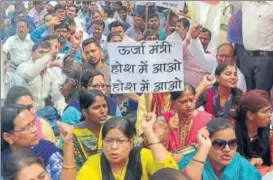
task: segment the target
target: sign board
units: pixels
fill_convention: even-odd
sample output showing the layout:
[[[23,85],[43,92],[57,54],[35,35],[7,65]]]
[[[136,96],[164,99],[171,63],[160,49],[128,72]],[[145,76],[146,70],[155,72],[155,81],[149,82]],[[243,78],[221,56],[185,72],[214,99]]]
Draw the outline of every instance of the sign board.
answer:
[[[183,11],[185,2],[183,1],[136,1],[136,5],[140,5],[145,6],[146,4],[150,5],[154,5],[160,7],[168,8],[172,10],[177,13],[181,11]]]
[[[177,13],[181,11],[183,11],[185,2],[183,1],[157,1],[156,4],[157,6],[162,7],[168,8],[172,10],[176,13]]]
[[[183,61],[182,43],[178,41],[147,41],[143,42],[131,42],[109,43],[109,52],[111,75],[111,93],[115,94],[126,93],[147,93],[162,92],[179,91],[183,90],[184,86]]]

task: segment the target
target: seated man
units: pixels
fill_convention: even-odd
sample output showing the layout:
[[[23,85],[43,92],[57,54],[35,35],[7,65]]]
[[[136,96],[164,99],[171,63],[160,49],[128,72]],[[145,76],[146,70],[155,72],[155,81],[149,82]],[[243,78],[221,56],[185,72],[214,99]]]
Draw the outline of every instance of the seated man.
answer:
[[[8,60],[9,65],[11,69],[11,70],[15,71],[18,66],[23,62],[28,61],[31,56],[31,50],[34,43],[32,41],[29,34],[29,25],[26,20],[22,19],[18,21],[16,27],[16,35],[9,37],[3,46],[3,57],[7,59],[7,54],[10,54],[10,60]]]
[[[32,51],[33,51],[32,58],[28,61],[21,64],[18,68],[16,72],[17,74],[26,80],[29,86],[32,96],[33,94],[34,107],[39,111],[47,106],[46,100],[50,97],[50,99],[54,106],[57,110],[59,115],[62,115],[64,109],[67,105],[65,101],[64,97],[60,91],[59,86],[55,72],[51,69],[47,68],[49,63],[51,60],[53,55],[56,54],[57,47],[53,46],[50,51],[50,45],[46,42],[42,42],[34,45]]]

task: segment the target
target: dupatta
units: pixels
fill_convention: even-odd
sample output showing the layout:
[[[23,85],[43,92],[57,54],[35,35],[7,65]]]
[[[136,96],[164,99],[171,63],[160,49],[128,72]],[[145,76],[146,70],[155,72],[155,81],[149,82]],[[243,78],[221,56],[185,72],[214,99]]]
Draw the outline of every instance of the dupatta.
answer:
[[[205,126],[206,126],[207,122],[211,120],[213,117],[212,115],[204,111],[198,111],[197,115],[190,121],[192,121],[190,127],[188,128],[188,132],[186,132],[186,137],[185,139],[186,141],[184,145],[187,146],[196,143],[196,137],[198,130]],[[168,142],[169,142],[167,147],[168,151],[173,151],[181,148],[182,145],[180,140],[179,135],[178,129],[174,129],[171,133],[170,131]],[[163,114],[168,124],[174,115],[174,113],[172,112],[166,112],[168,113],[163,113]]]

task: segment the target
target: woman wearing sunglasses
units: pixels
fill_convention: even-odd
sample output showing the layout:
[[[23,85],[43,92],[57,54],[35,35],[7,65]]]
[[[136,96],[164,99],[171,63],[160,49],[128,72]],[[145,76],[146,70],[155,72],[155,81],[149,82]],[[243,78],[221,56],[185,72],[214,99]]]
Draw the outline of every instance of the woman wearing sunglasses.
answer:
[[[197,140],[199,144],[199,149],[189,154],[185,155],[179,164],[179,169],[186,175],[193,179],[212,180],[224,179],[243,180],[260,180],[261,176],[259,172],[244,158],[240,154],[236,152],[237,148],[237,142],[234,125],[227,119],[223,118],[214,118],[207,124],[207,128],[204,128],[199,131],[197,135]]]
[[[246,93],[245,93],[240,102],[239,107],[238,115],[236,123],[236,134],[239,141],[238,152],[247,159],[255,166],[261,170],[261,172],[266,172],[266,166],[271,166],[272,164],[270,156],[270,127],[272,112],[272,108],[269,94],[265,91],[259,90],[252,90]]]
[[[106,94],[106,90],[111,86],[105,84],[104,74],[97,70],[91,70],[93,71],[88,71],[84,73],[81,79],[82,90],[85,91],[92,90],[90,89],[95,89],[99,90],[104,94]],[[69,104],[64,111],[62,117],[62,122],[68,123],[69,124],[74,125],[80,122],[82,115],[82,114],[79,103],[79,99],[76,99]],[[116,99],[106,95],[106,99],[108,104],[109,109],[108,110],[108,114],[111,116],[122,116],[119,108]]]
[[[1,108],[1,170],[2,174],[12,174],[8,172],[3,173],[3,164],[7,158],[12,152],[16,152],[22,150],[29,150],[33,152],[36,156],[41,158],[45,163],[46,170],[49,174],[50,178],[54,180],[64,179],[75,178],[76,171],[75,170],[75,164],[73,156],[73,127],[60,123],[58,125],[61,135],[64,141],[64,145],[63,154],[52,142],[44,140],[39,140],[36,126],[35,125],[35,120],[34,115],[31,111],[31,106],[13,104],[13,105],[6,106],[6,105]],[[8,169],[11,170],[12,166]],[[24,180],[27,178],[25,176]]]

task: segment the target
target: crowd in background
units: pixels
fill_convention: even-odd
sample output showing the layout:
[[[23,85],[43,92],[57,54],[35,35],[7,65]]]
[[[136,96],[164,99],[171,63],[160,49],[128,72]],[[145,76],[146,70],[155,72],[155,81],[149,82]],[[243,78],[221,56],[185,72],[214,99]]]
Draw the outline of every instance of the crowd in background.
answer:
[[[246,180],[273,179],[273,145],[271,121],[273,111],[270,92],[273,84],[273,30],[272,15],[273,4],[269,1],[256,1],[234,2],[234,6],[241,7],[230,18],[227,33],[228,42],[219,45],[216,52],[210,51],[208,47],[214,34],[207,28],[193,22],[188,15],[188,7],[186,1],[180,12],[151,3],[140,3],[131,1],[9,1],[2,13],[1,40],[2,86],[1,97],[1,175],[4,180],[49,180],[89,179],[98,180],[126,180],[197,179],[210,180],[223,179]],[[111,94],[111,74],[110,67],[111,55],[108,51],[108,43],[136,42],[141,41],[179,41],[182,45],[181,54],[183,61],[184,91],[142,94],[137,93]]]

